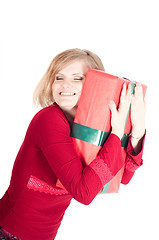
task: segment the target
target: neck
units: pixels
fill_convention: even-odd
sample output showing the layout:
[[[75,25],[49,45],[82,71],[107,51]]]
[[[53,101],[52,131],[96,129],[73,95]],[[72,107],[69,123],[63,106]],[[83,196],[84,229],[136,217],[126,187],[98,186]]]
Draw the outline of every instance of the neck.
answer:
[[[72,127],[75,116],[77,109],[78,108],[75,108],[71,109],[67,110],[69,109],[63,109],[63,111],[69,123],[70,127]]]

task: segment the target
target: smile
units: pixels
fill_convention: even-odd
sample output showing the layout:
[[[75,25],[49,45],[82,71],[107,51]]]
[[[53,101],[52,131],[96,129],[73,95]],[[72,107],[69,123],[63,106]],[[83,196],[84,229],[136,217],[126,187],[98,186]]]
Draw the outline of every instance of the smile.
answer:
[[[63,92],[58,93],[62,96],[72,96],[77,95],[75,93]]]

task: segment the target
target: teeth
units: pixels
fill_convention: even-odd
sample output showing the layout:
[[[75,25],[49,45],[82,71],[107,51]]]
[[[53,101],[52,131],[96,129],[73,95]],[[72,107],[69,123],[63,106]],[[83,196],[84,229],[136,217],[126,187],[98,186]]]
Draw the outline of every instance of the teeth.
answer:
[[[76,94],[72,93],[61,92],[60,95],[67,96],[72,96]]]

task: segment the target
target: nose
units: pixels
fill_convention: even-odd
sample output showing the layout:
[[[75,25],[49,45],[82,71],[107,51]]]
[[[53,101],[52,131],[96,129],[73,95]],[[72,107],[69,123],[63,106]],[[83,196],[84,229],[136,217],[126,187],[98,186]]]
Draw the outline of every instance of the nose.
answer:
[[[67,88],[73,87],[72,86],[71,81],[67,80],[66,80],[61,83],[62,87]]]

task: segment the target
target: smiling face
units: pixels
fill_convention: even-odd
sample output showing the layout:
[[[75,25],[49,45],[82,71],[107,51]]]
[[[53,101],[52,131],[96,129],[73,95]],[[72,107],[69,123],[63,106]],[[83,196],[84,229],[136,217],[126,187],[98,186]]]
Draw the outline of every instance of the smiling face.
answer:
[[[88,68],[85,61],[83,60],[76,60],[69,64],[56,74],[54,84],[53,82],[52,89],[53,97],[55,101],[60,107],[62,110],[66,111],[70,111],[74,109],[77,109],[79,99],[81,95],[82,88],[84,83],[86,74],[88,70]]]

